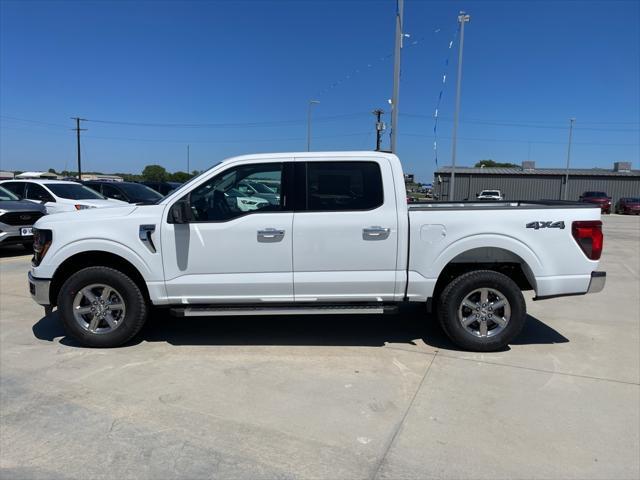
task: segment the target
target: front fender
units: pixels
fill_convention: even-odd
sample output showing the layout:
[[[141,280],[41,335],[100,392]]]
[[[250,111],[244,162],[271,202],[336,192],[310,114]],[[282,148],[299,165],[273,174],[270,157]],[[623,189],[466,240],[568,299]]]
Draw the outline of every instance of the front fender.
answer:
[[[98,251],[107,252],[118,256],[126,260],[136,268],[146,282],[157,281],[162,281],[162,270],[154,271],[153,267],[137,252],[128,246],[119,242],[112,240],[100,238],[83,238],[83,239],[71,242],[58,249],[51,252],[51,256],[46,255],[42,262],[39,266],[34,268],[34,276],[41,278],[52,278],[56,270],[64,261],[77,254],[92,251]],[[157,261],[161,263],[161,259],[158,254]]]

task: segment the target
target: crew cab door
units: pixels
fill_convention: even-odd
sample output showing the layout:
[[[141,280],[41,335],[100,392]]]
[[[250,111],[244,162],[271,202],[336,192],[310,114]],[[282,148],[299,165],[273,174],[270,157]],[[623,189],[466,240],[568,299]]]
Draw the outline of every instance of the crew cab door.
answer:
[[[196,187],[178,200],[187,202],[192,218],[188,223],[169,223],[170,204],[166,211],[161,234],[166,288],[170,303],[248,303],[293,301],[292,240],[293,213],[287,204],[285,193],[280,195],[278,204],[271,203],[255,195],[245,196],[236,188],[241,181],[250,180],[268,185],[273,192],[281,192],[288,183],[286,171],[293,169],[291,162],[287,163],[283,159],[231,165]]]
[[[389,301],[394,299],[398,242],[398,225],[396,199],[391,166],[387,159],[375,158],[350,160],[312,159],[296,160],[295,178],[296,188],[296,208],[293,225],[293,253],[295,302],[336,301]]]

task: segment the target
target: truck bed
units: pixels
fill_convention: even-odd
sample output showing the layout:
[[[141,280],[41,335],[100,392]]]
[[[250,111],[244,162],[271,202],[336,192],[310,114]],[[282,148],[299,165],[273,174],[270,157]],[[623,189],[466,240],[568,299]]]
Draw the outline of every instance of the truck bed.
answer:
[[[541,297],[563,294],[586,292],[597,261],[592,261],[587,258],[572,235],[572,224],[576,221],[596,221],[600,219],[599,206],[578,202],[550,200],[530,201],[513,201],[429,202],[408,204],[409,238],[408,287],[409,297],[413,294],[419,298],[431,296],[440,273],[451,263],[475,263],[484,264],[513,263],[521,265],[537,295]]]

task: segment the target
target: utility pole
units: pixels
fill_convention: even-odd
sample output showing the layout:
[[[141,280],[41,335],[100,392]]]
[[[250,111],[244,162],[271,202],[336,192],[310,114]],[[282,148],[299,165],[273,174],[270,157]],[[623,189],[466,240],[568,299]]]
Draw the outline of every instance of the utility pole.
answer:
[[[470,22],[470,15],[468,15],[463,11],[461,11],[458,17],[458,21],[460,24],[460,36],[457,75],[456,98],[453,124],[452,139],[452,167],[448,198],[450,201],[454,199],[455,185],[456,147],[457,149],[457,132],[461,98],[461,87],[462,71],[465,23]]]
[[[188,143],[187,148],[187,172],[189,175],[190,171],[190,146]]]
[[[397,4],[396,15],[394,60],[393,93],[391,103],[392,113],[391,126],[391,136],[390,147],[392,153],[397,153],[397,140],[398,124],[399,102],[400,71],[401,63],[401,54],[403,34],[402,30],[403,26],[403,8],[404,0],[396,0]]]
[[[563,200],[567,200],[568,194],[568,188],[569,172],[571,151],[572,139],[572,133],[574,124],[576,119],[574,118],[570,118],[569,131],[568,147],[567,154],[567,159],[566,166],[564,183]]]
[[[76,117],[72,117],[70,118],[76,121],[76,128],[72,129],[76,131],[77,143],[77,153],[78,175],[78,180],[81,180],[81,158],[80,137],[80,131],[85,131],[88,129],[80,128],[80,121],[85,121],[87,120],[82,118]]]
[[[380,109],[377,109],[372,112],[376,117],[376,146],[375,150],[380,152],[381,148],[381,142],[382,132],[386,129],[385,123],[381,121],[381,117],[384,113],[384,111]]]
[[[307,127],[307,151],[310,151],[311,141],[311,113],[312,105],[317,104],[321,103],[320,102],[319,100],[309,100],[308,106]]]

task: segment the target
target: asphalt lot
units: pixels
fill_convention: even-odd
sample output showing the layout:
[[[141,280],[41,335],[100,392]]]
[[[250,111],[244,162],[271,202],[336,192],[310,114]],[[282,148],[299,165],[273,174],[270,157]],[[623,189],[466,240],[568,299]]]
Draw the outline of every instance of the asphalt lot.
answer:
[[[114,350],[84,350],[65,337],[55,313],[48,316],[29,297],[26,281],[29,259],[19,248],[0,250],[0,477],[10,479],[123,478],[248,478],[365,479],[372,478],[563,478],[638,479],[640,468],[640,217],[605,216],[605,249],[600,267],[609,275],[604,293],[528,303],[530,318],[523,334],[509,350],[486,355],[456,351],[431,320],[416,310],[386,317],[178,319],[157,315],[132,345]]]

